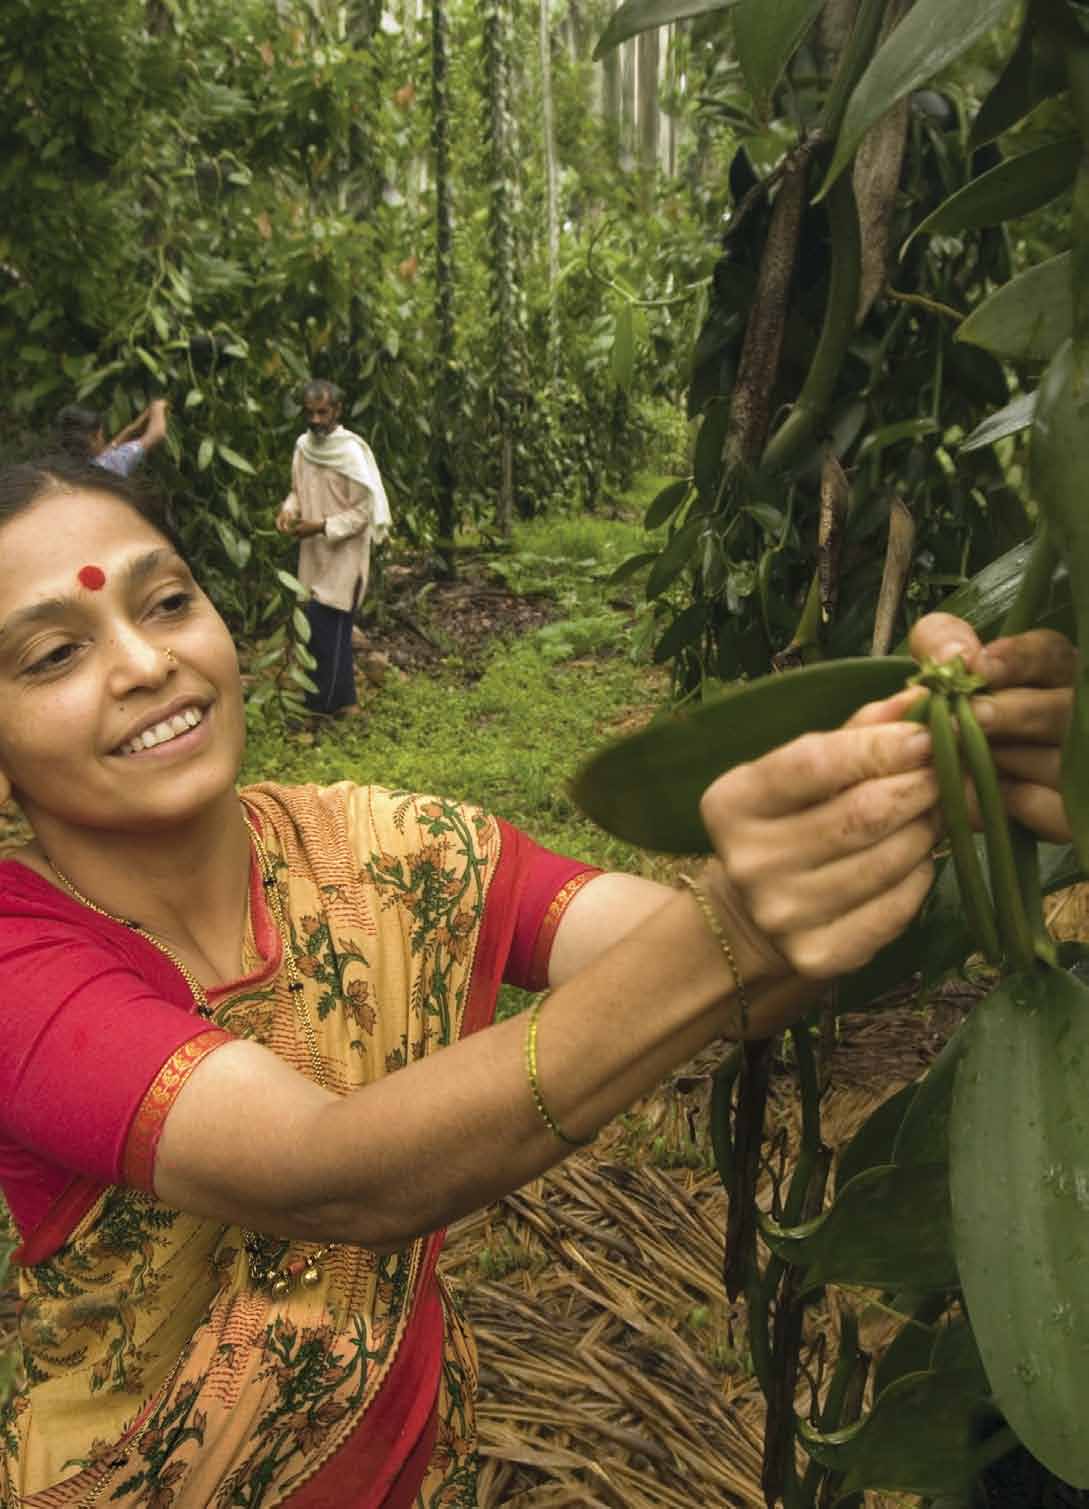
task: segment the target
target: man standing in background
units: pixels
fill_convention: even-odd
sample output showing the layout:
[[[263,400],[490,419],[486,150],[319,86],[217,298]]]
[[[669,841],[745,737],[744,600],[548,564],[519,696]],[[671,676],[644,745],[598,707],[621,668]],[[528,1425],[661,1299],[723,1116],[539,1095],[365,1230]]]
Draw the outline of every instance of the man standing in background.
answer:
[[[333,382],[313,379],[303,389],[302,402],[307,428],[296,442],[292,471],[292,490],[278,510],[276,529],[299,539],[298,578],[312,593],[305,610],[312,631],[309,647],[318,664],[311,674],[319,690],[306,696],[307,707],[319,713],[358,713],[352,656],[352,619],[366,592],[372,545],[386,540],[391,524],[389,505],[375,458],[366,442],[340,424],[344,394]]]

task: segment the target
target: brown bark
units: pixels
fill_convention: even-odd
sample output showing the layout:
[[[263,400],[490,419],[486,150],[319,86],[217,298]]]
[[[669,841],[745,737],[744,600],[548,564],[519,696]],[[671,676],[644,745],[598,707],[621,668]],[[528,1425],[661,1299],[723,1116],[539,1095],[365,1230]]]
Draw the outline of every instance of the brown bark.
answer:
[[[853,170],[853,177],[862,244],[860,292],[857,323],[861,324],[886,283],[892,222],[897,196],[910,116],[910,99],[906,97],[899,102],[868,132],[858,149]],[[882,31],[883,40],[910,8],[912,0],[892,0]]]
[[[795,266],[801,220],[806,196],[808,153],[801,151],[787,164],[775,200],[751,310],[746,329],[732,396],[729,424],[724,445],[724,460],[727,473],[740,464],[753,463],[762,451],[770,418],[770,400],[780,360],[790,286]]]
[[[916,529],[914,518],[905,503],[900,498],[894,498],[890,507],[889,533],[882,581],[877,604],[871,654],[881,656],[888,654],[893,641],[897,613],[910,573]]]

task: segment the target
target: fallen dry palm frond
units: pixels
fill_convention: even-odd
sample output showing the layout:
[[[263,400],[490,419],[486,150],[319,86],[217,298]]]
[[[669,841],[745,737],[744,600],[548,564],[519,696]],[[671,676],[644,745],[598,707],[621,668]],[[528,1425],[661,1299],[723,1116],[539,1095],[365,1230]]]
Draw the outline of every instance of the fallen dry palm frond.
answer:
[[[689,1509],[694,1504],[754,1504],[759,1502],[760,1433],[750,1382],[728,1351],[731,1319],[721,1285],[721,1235],[725,1197],[714,1173],[639,1168],[579,1155],[487,1213],[459,1226],[453,1236],[447,1267],[474,1325],[482,1361],[481,1438],[484,1460],[479,1509],[601,1504],[611,1509]],[[500,1230],[526,1264],[498,1281],[476,1278],[478,1253]],[[720,1338],[719,1367],[700,1354],[700,1339],[705,1332]]]
[[[743,1308],[725,1300],[722,1271],[726,1199],[711,1168],[656,1166],[671,1155],[705,1146],[710,1060],[696,1064],[640,1108],[636,1120],[608,1128],[594,1151],[576,1155],[537,1181],[452,1230],[443,1267],[474,1325],[481,1361],[479,1509],[703,1509],[722,1504],[764,1509],[760,1481],[764,1411],[762,1395],[748,1370]],[[963,1011],[964,1002],[953,1000],[927,1015],[909,1009],[843,1019],[831,1064],[831,1081],[823,1105],[824,1136],[832,1146],[843,1146],[876,1103],[923,1070]],[[773,1078],[768,1127],[794,1143],[797,1117],[792,1074],[781,1064]],[[890,1329],[882,1315],[870,1315],[865,1326],[867,1345],[879,1343]],[[822,1308],[806,1322],[814,1335],[830,1326]],[[758,1197],[770,1201],[766,1177]]]

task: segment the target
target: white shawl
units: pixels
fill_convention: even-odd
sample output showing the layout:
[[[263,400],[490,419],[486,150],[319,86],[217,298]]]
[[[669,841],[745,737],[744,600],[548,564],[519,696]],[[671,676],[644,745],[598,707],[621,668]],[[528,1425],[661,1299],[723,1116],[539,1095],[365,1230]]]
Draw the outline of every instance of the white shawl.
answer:
[[[377,463],[372,451],[363,439],[343,426],[339,426],[327,436],[319,437],[306,430],[297,440],[296,447],[308,461],[320,466],[328,466],[366,488],[373,497],[372,537],[375,544],[381,543],[388,537],[392,523],[390,507]]]

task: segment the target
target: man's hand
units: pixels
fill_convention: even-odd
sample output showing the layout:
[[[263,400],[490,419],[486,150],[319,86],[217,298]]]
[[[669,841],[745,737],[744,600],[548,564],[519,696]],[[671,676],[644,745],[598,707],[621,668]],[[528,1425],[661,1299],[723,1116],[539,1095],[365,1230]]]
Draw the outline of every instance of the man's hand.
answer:
[[[324,533],[324,523],[299,519],[289,522],[284,531],[300,539],[307,538]]]

